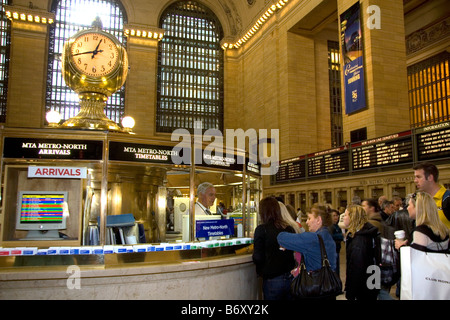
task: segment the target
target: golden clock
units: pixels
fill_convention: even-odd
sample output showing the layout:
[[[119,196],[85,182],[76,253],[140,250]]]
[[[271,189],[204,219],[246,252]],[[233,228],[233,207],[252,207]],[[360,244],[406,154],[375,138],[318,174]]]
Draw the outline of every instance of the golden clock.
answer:
[[[103,30],[100,18],[95,19],[91,28],[79,31],[65,42],[62,57],[62,74],[67,85],[79,95],[80,103],[80,112],[74,117],[63,123],[61,127],[100,130],[122,131],[119,125],[106,117],[104,110],[108,97],[118,90],[124,85],[128,71],[128,59],[126,49],[113,35]]]
[[[101,29],[101,22],[94,21],[92,28],[86,29],[78,32],[65,42],[62,57],[62,71],[65,82],[70,87],[77,93],[88,92],[97,92],[109,96],[121,88],[125,82],[128,70],[128,63],[127,52],[121,43],[111,34]]]
[[[72,44],[70,50],[70,56],[73,64],[80,72],[92,77],[108,76],[113,71],[118,63],[119,57],[119,51],[116,44],[107,36],[94,32],[89,32],[77,37]]]

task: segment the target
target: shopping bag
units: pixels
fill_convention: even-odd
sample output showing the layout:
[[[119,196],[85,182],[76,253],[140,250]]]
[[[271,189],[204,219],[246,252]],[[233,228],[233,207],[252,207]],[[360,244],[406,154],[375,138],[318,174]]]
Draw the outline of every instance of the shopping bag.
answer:
[[[401,282],[400,300],[450,300],[450,253],[439,253],[425,252],[406,246],[400,248]]]

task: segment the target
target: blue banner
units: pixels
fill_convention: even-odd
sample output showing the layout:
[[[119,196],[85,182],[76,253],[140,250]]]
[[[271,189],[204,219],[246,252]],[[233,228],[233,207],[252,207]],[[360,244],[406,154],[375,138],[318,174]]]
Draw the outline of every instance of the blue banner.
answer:
[[[196,238],[205,238],[225,236],[232,236],[234,233],[234,219],[227,219],[223,220],[196,220]]]
[[[360,4],[357,2],[342,14],[340,16],[340,22],[341,44],[344,69],[344,84],[346,115],[366,107],[364,79],[363,52],[362,34],[360,22]]]
[[[346,114],[348,114],[359,110],[360,109],[365,108],[365,95],[364,76],[363,57],[361,56],[352,61],[345,65],[344,70],[345,92],[345,96]]]

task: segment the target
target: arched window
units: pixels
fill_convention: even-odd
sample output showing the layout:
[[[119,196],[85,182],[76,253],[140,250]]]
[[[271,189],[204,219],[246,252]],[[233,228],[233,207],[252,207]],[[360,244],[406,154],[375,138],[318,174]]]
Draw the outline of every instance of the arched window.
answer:
[[[0,13],[0,78],[0,122],[6,122],[7,95],[7,91],[9,63],[10,44],[11,22],[6,16],[3,5],[8,5],[10,1],[8,0],[1,0],[2,9]]]
[[[158,60],[158,78],[157,99],[156,132],[166,132],[170,133],[179,128],[185,128],[192,132],[195,127],[195,121],[201,121],[203,129],[216,129],[223,130],[223,52],[219,44],[223,34],[220,22],[211,10],[196,1],[179,1],[168,7],[161,16],[160,27],[165,30],[164,38],[160,41]]]
[[[55,23],[51,25],[50,33],[46,99],[46,111],[55,110],[61,114],[63,120],[66,120],[77,115],[80,109],[78,96],[65,84],[61,71],[61,56],[65,42],[70,36],[83,29],[89,28],[96,16],[100,17],[104,30],[114,35],[122,44],[126,45],[125,38],[123,31],[123,26],[126,22],[126,14],[120,2],[116,0],[54,0],[51,11],[55,13]],[[106,116],[113,121],[119,123],[124,114],[125,91],[123,86],[121,89],[108,98],[105,110]]]

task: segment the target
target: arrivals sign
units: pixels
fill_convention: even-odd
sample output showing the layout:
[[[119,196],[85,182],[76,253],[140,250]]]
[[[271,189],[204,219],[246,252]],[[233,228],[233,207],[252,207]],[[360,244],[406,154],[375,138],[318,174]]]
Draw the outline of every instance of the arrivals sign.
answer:
[[[102,160],[103,143],[101,141],[79,140],[60,139],[22,138],[5,137],[4,141],[3,154],[4,158],[17,158],[40,159],[60,159],[83,160]]]
[[[67,167],[45,166],[28,166],[28,177],[31,178],[74,178],[83,179],[87,177],[87,167]]]
[[[362,33],[360,21],[360,4],[357,2],[340,16],[340,29],[344,76],[344,91],[345,97],[346,115],[362,109],[366,107],[364,79],[363,52]]]

